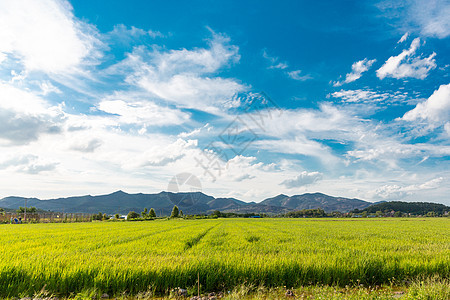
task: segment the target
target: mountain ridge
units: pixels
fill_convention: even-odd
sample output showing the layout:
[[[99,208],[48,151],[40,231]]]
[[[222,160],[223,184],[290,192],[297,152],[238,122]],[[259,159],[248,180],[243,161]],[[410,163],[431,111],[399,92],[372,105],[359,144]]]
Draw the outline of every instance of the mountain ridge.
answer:
[[[158,214],[169,215],[175,204],[186,214],[206,214],[216,210],[224,212],[253,213],[271,213],[275,214],[304,209],[321,208],[327,212],[336,211],[346,212],[356,209],[363,209],[373,204],[364,200],[330,196],[322,193],[308,193],[290,196],[283,194],[268,198],[258,202],[247,202],[234,198],[215,197],[199,192],[183,192],[175,193],[164,191],[154,194],[145,194],[141,193],[131,194],[119,190],[109,194],[93,196],[89,195],[42,200],[35,197],[30,198],[11,196],[0,199],[0,207],[16,209],[20,206],[24,206],[26,200],[29,207],[33,206],[39,209],[71,213],[96,213],[100,211],[110,214],[117,213],[127,213],[131,211],[139,212],[146,208],[154,208]]]

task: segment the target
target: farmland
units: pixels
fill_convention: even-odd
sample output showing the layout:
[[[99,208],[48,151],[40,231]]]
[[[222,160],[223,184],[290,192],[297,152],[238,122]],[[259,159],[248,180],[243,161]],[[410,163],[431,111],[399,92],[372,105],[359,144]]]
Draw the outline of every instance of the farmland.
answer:
[[[0,225],[0,297],[32,295],[44,288],[55,295],[68,296],[90,290],[116,295],[126,292],[132,295],[151,290],[157,294],[167,294],[172,288],[181,287],[194,290],[200,277],[200,289],[205,292],[231,290],[243,284],[268,288],[312,286],[371,286],[397,284],[418,278],[431,278],[448,279],[450,275],[450,220],[446,218],[404,219],[229,219],[203,220],[160,220],[141,222],[102,222],[84,223]]]

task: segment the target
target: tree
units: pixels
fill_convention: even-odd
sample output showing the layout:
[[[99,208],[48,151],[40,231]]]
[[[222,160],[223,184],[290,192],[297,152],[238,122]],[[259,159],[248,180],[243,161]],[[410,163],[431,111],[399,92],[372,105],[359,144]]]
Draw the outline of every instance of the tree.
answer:
[[[218,218],[222,216],[221,212],[219,210],[215,210],[212,214],[213,217],[217,217]]]
[[[154,209],[152,207],[149,212],[149,217],[152,218],[156,218],[156,213]]]
[[[143,209],[145,210],[141,212],[141,214],[142,218],[146,218],[148,215],[148,209],[146,208]]]
[[[120,217],[120,215],[119,214],[115,214],[115,219],[119,219]]]
[[[179,217],[179,208],[175,205],[173,208],[171,215],[171,218],[175,218]]]
[[[139,218],[140,216],[139,214],[133,211],[130,211],[127,216],[127,220],[130,220]]]
[[[37,211],[36,207],[26,207],[28,208],[22,207],[20,206],[18,210],[16,210],[18,214],[19,213],[25,213],[25,209],[27,213],[35,213]]]
[[[183,217],[183,212],[184,211],[180,210],[180,217]]]

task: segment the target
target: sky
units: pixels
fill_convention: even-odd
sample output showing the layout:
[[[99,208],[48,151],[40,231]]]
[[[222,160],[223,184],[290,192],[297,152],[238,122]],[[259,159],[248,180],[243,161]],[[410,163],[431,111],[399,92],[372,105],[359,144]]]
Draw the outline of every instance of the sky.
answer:
[[[0,197],[19,196],[49,198],[91,194],[96,195],[122,190],[131,193],[154,193],[173,188],[174,178],[195,178],[196,186],[179,182],[179,191],[199,190],[216,197],[233,197],[246,201],[259,201],[282,193],[289,195],[317,192],[375,202],[396,200],[437,202],[450,205],[450,2],[445,0],[373,1],[175,1],[0,0]]]

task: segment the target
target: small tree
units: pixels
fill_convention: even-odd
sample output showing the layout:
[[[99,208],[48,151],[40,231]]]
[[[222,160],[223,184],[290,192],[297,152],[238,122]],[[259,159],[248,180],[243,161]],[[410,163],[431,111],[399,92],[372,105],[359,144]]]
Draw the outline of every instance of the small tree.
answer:
[[[145,210],[141,212],[141,214],[142,218],[146,218],[148,215],[148,209],[146,208],[143,209]]]
[[[171,215],[171,218],[175,218],[179,217],[179,208],[175,205],[173,208]]]
[[[119,214],[115,214],[115,219],[119,219],[120,217],[120,215]]]
[[[152,207],[149,212],[149,217],[152,218],[156,218],[156,213],[154,209]]]
[[[127,216],[127,220],[130,220],[139,218],[140,216],[139,214],[133,211],[130,211]]]

